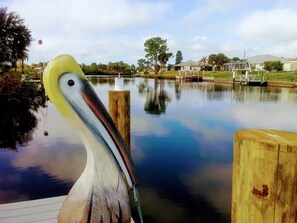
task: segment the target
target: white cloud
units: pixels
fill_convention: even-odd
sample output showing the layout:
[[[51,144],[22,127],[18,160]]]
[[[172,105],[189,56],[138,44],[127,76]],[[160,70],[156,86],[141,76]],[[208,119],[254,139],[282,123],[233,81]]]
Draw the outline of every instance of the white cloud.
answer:
[[[185,15],[182,22],[185,23],[195,23],[199,22],[204,19],[208,16],[214,13],[226,13],[240,4],[241,0],[228,0],[223,2],[223,5],[221,0],[209,0],[204,3],[204,4],[200,1],[196,1],[196,7]]]
[[[187,2],[160,0],[149,1],[143,0],[87,0],[83,1],[75,0],[9,0],[1,1],[0,5],[7,6],[9,11],[15,11],[23,17],[31,30],[34,38],[43,40],[44,44],[40,47],[35,40],[30,48],[28,63],[38,62],[40,53],[42,61],[46,61],[62,53],[67,53],[73,55],[79,63],[105,63],[122,60],[130,64],[136,64],[138,59],[145,56],[143,44],[146,39],[156,36],[167,39],[169,49],[175,56],[176,50],[181,50],[185,59],[199,60],[203,56],[221,52],[230,57],[242,55],[244,50],[250,55],[266,53],[278,56],[290,57],[297,54],[297,30],[295,26],[297,22],[297,13],[295,1],[265,0],[252,4],[243,0],[228,0],[223,3],[219,0],[191,0]]]
[[[296,27],[297,21],[297,10],[283,9],[274,9],[269,11],[257,11],[253,13],[243,20],[236,29],[235,32],[239,35],[241,39],[248,41],[255,42],[260,40],[268,41],[266,40],[288,41],[297,40],[297,31]]]
[[[297,31],[296,27],[297,21],[297,10],[289,9],[272,9],[266,11],[260,10],[252,13],[241,21],[234,31],[235,35],[237,35],[250,56],[258,54],[270,54],[278,56],[291,57],[296,56],[297,48]]]
[[[42,39],[44,44],[40,47],[35,41],[30,48],[30,60],[39,61],[39,52],[41,55],[41,60],[46,61],[62,53],[68,53],[77,58],[80,63],[102,62],[127,59],[126,54],[132,51],[137,53],[140,47],[139,40],[139,36],[132,35],[137,29],[158,21],[171,6],[170,4],[162,1],[155,3],[141,1],[125,0],[87,0],[83,1],[75,0],[45,0],[41,1],[37,0],[14,0],[8,7],[9,11],[17,11],[32,31],[33,38]],[[104,61],[96,61],[94,60],[102,58],[102,54],[105,59]],[[140,49],[143,51],[143,42]],[[127,33],[132,36],[127,37]]]
[[[54,31],[66,33],[71,31],[75,33],[76,32],[87,31],[94,32],[139,26],[150,22],[156,19],[165,11],[170,7],[170,5],[162,2],[154,4],[124,0],[87,0],[83,1],[79,0],[65,0],[61,1],[57,0],[45,0],[41,1],[37,0],[29,0],[25,1],[19,0],[15,0],[10,8],[19,12],[32,27],[47,33]],[[151,12],[154,12],[154,16],[151,16]]]

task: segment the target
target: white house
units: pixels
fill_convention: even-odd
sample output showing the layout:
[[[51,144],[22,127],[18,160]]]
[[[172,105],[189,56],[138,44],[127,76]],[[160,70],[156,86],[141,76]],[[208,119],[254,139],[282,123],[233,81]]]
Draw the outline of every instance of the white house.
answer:
[[[264,62],[267,61],[280,61],[282,62],[288,59],[283,57],[278,57],[270,55],[257,55],[255,56],[254,56],[247,58],[247,60],[250,66],[251,67],[258,70],[262,70],[264,66]]]
[[[283,62],[283,70],[286,71],[297,71],[297,58],[291,58],[293,59],[288,59],[284,61]]]
[[[192,60],[188,60],[188,61],[180,63],[180,64],[175,65],[175,69],[177,70],[186,71],[199,71],[201,69],[202,65],[200,62],[196,62]]]

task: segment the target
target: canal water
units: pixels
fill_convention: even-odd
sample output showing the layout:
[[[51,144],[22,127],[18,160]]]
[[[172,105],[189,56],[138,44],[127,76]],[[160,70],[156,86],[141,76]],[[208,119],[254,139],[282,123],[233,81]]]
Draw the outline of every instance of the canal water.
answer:
[[[142,208],[145,223],[205,222],[210,223],[229,223],[231,218],[231,196],[233,141],[233,136],[236,131],[249,128],[272,129],[291,131],[297,131],[297,89],[236,86],[211,83],[184,83],[168,80],[157,80],[137,78],[129,78],[124,81],[125,89],[131,90],[131,141],[132,153],[139,181],[139,189]],[[12,142],[3,144],[6,130],[4,125],[0,126],[2,148],[0,148],[0,203],[5,203],[66,195],[84,168],[86,155],[84,148],[79,138],[57,112],[50,102],[46,102],[48,106],[39,108],[33,115],[36,121],[35,125],[13,132],[20,143]],[[108,102],[108,90],[114,89],[114,79],[94,78],[89,80],[106,107]],[[22,122],[27,123],[29,119],[25,117]],[[18,122],[17,126],[25,126]]]

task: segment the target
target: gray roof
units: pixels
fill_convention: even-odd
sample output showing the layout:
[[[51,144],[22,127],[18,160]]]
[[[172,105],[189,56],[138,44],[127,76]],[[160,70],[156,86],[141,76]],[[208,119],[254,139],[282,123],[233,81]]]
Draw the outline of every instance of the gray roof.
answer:
[[[288,58],[290,59],[287,59],[283,62],[297,62],[297,58]]]
[[[193,61],[194,60],[190,60],[186,61],[176,65],[174,66],[201,66],[201,63]]]
[[[266,54],[267,55],[258,55],[247,58],[248,63],[253,64],[260,63],[264,63],[266,61],[283,61],[287,59],[287,58],[282,57],[278,57]]]

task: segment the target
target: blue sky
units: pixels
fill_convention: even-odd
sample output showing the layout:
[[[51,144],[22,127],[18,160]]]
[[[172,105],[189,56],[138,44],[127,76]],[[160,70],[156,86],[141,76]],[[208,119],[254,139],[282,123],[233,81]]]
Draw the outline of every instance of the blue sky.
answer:
[[[165,0],[161,1],[155,0],[26,0],[0,0],[0,7],[7,7],[9,11],[16,11],[24,20],[32,32],[32,36],[37,40],[42,39],[43,43],[40,47],[35,40],[31,43],[28,64],[36,63],[40,60],[47,61],[60,54],[68,53],[76,58],[79,63],[104,63],[122,61],[132,64],[137,64],[137,60],[144,57],[145,53],[143,45],[146,39],[157,36],[166,39],[170,51],[175,55],[177,50],[182,50],[184,61],[189,59],[197,61],[212,53],[223,53],[229,57],[238,57],[243,58],[245,50],[247,57],[262,54],[268,54],[285,57],[297,57],[297,0],[260,0],[256,1],[244,0]],[[174,64],[174,58],[170,61]]]

